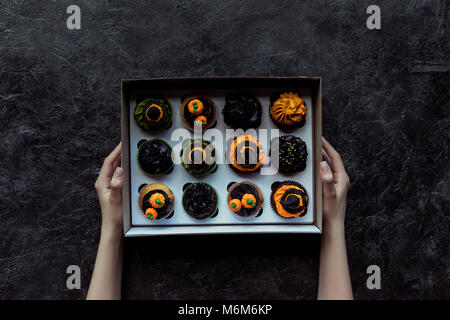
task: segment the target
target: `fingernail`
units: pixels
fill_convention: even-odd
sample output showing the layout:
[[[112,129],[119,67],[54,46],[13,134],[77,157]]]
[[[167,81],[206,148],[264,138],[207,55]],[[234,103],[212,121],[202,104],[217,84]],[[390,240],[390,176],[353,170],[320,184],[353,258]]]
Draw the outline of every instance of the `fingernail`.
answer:
[[[320,161],[320,168],[322,172],[327,172],[329,169],[328,163],[326,161],[322,161],[321,163]]]
[[[123,174],[123,169],[121,167],[117,167],[115,171],[115,177],[121,177]]]

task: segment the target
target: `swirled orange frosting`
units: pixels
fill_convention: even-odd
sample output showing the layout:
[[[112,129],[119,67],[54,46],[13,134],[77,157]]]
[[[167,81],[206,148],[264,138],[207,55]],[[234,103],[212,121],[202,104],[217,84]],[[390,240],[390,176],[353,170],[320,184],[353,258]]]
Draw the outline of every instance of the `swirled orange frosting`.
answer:
[[[230,147],[229,158],[231,165],[241,171],[246,172],[256,171],[259,168],[267,161],[267,157],[265,155],[263,150],[260,145],[260,143],[257,138],[250,135],[243,135],[236,138],[232,143]],[[238,144],[245,141],[250,141],[256,144],[259,149],[258,160],[254,167],[248,168],[244,167],[236,161],[236,152],[240,152],[237,148]]]
[[[287,195],[288,197],[293,196],[297,197],[299,200],[299,204],[298,209],[300,210],[296,213],[291,213],[285,210],[281,204],[281,200],[287,190],[291,189],[295,189],[299,190],[304,191],[303,189],[298,187],[294,185],[284,185],[275,192],[274,196],[274,200],[276,207],[277,212],[282,216],[286,218],[291,218],[298,217],[305,212],[306,208],[304,205],[302,197],[296,194],[291,194]],[[306,201],[308,201],[308,196],[306,196]]]
[[[289,92],[281,94],[279,98],[274,102],[270,109],[270,113],[275,121],[284,125],[293,125],[301,121],[306,114],[307,110],[306,104],[305,104],[303,99],[296,93]]]

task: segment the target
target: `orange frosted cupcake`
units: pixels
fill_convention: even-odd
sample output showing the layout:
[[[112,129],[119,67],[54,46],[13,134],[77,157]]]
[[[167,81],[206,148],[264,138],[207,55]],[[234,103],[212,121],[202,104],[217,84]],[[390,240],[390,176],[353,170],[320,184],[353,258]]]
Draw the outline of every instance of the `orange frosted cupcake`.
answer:
[[[271,117],[275,124],[282,129],[297,128],[304,126],[307,111],[307,107],[304,100],[296,91],[290,91],[279,94],[275,94],[271,96],[270,101],[271,103],[269,111]]]
[[[228,153],[227,159],[229,163],[233,169],[243,173],[248,173],[257,171],[267,160],[263,150],[261,147],[259,142],[256,137],[249,135],[243,135],[236,138],[231,142]]]
[[[296,182],[292,181],[286,181],[282,182],[276,182],[272,185],[271,204],[272,207],[275,212],[282,217],[288,219],[300,217],[306,215],[309,199],[308,195],[305,188],[300,184]]]

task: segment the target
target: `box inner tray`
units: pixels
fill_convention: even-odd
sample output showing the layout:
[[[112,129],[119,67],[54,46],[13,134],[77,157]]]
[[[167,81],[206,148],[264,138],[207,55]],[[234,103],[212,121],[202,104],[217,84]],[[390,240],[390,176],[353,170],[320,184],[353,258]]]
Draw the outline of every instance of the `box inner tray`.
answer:
[[[178,90],[159,90],[153,93],[150,89],[145,92],[134,92],[130,94],[129,102],[130,136],[130,179],[131,221],[133,226],[157,227],[166,226],[235,225],[279,225],[312,224],[314,219],[313,158],[313,134],[312,119],[314,110],[311,101],[311,88],[296,88],[304,99],[308,109],[305,126],[286,132],[278,129],[272,121],[269,114],[270,94],[281,91],[279,88],[245,89],[245,91],[254,94],[262,105],[262,121],[260,127],[256,128],[256,132],[266,155],[269,155],[270,140],[278,135],[291,134],[300,137],[307,145],[308,157],[305,171],[290,174],[278,173],[270,175],[262,175],[261,172],[247,174],[234,172],[225,160],[226,150],[219,150],[213,139],[205,139],[212,141],[216,148],[216,156],[222,160],[218,166],[217,171],[203,178],[192,177],[180,164],[174,164],[174,169],[170,174],[159,177],[152,177],[145,174],[139,167],[137,160],[137,145],[141,139],[159,138],[163,139],[171,145],[174,150],[175,157],[179,158],[179,146],[183,140],[178,133],[189,134],[194,138],[194,133],[185,127],[180,116],[181,97],[190,92],[185,92]],[[136,97],[144,95],[150,97],[154,95],[164,96],[171,103],[173,114],[173,123],[170,129],[157,134],[149,134],[139,128],[134,119],[133,113],[136,105]],[[307,214],[302,217],[291,219],[282,218],[274,212],[270,204],[271,186],[274,181],[293,180],[302,184],[306,189],[310,198]],[[185,212],[181,202],[184,184],[204,181],[214,187],[218,194],[219,198],[218,204],[219,212],[216,217],[203,220],[197,220],[191,217]],[[173,191],[175,198],[174,214],[170,219],[148,220],[140,210],[138,202],[139,194],[138,190],[140,185],[154,182],[164,183]],[[230,182],[241,182],[249,181],[255,184],[260,188],[264,198],[263,211],[259,217],[240,217],[230,211],[227,202],[228,193],[226,188]],[[231,129],[224,123],[222,112],[225,102],[225,96],[230,93],[239,92],[238,90],[228,90],[200,91],[202,95],[208,96],[214,101],[217,113],[217,124],[214,129],[220,130],[223,135],[222,145],[225,146],[226,129]],[[267,137],[259,136],[259,129],[267,129]],[[172,141],[173,135],[178,136],[177,140]],[[269,162],[265,167],[271,167]],[[204,134],[208,135],[208,129]]]

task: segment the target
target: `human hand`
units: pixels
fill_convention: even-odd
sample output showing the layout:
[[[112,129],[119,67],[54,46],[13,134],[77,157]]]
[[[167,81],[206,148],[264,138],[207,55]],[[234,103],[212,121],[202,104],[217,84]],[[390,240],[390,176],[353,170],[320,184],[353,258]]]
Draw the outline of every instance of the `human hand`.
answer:
[[[322,183],[323,204],[324,222],[325,226],[330,226],[344,227],[346,204],[346,198],[348,189],[350,185],[350,181],[339,153],[333,148],[329,142],[322,138],[322,150],[323,160],[320,164],[320,175]]]
[[[320,164],[320,175],[322,183],[323,207],[323,231],[321,245],[320,259],[318,299],[334,300],[339,299],[353,299],[350,275],[348,265],[345,238],[345,230],[344,225],[346,205],[346,197],[350,182],[339,153],[333,148],[329,142],[322,138],[322,152],[323,160]]]
[[[120,166],[122,146],[120,142],[116,147],[105,159],[98,177],[95,183],[95,188],[97,192],[101,208],[102,216],[102,231],[105,227],[109,231],[122,232],[123,220],[122,212],[123,208],[122,201],[122,189],[124,182],[124,171]]]

